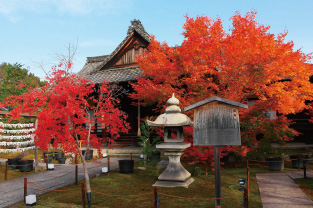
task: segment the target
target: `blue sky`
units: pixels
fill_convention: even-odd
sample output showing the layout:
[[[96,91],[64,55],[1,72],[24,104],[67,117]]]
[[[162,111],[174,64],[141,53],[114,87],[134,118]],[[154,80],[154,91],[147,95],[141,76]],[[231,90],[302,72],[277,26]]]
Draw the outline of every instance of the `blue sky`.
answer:
[[[262,24],[271,26],[270,32],[276,34],[288,30],[287,40],[293,40],[296,49],[301,48],[303,52],[308,53],[313,52],[313,1],[309,0],[217,0],[125,0],[0,0],[0,62],[15,63],[20,63],[31,72],[44,79],[45,75],[42,69],[38,67],[39,62],[43,64],[48,71],[53,64],[57,64],[55,53],[66,54],[68,44],[77,44],[77,51],[73,71],[77,72],[83,67],[87,56],[97,56],[110,54],[125,37],[130,21],[134,19],[139,19],[149,34],[154,34],[159,41],[166,41],[172,46],[181,44],[183,40],[182,33],[182,27],[185,21],[184,14],[191,16],[204,15],[213,18],[220,16],[227,30],[231,24],[229,18],[234,15],[235,11],[239,11],[243,14],[253,10],[257,11],[257,21]]]

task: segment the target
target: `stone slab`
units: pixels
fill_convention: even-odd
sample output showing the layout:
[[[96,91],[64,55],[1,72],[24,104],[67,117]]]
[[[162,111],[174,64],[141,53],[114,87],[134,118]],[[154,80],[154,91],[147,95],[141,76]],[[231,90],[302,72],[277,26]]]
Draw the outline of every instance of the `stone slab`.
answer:
[[[256,174],[257,181],[259,188],[260,193],[263,206],[263,208],[288,208],[313,207],[313,203],[292,179],[285,173],[266,173],[262,174]]]
[[[151,186],[158,187],[181,187],[188,188],[188,187],[194,180],[193,178],[189,178],[184,181],[169,181],[159,180]]]

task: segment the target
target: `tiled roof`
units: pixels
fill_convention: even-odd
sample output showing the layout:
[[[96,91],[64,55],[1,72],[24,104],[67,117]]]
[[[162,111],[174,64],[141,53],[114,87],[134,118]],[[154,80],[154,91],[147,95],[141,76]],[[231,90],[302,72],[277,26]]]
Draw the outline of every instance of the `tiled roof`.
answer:
[[[121,68],[109,69],[103,70],[97,73],[92,74],[87,76],[87,78],[92,80],[93,83],[100,83],[104,80],[105,80],[110,83],[119,82],[133,81],[137,80],[138,77],[142,77],[143,76],[138,66],[134,67],[129,67]]]
[[[135,19],[136,20],[131,21],[131,26],[129,26],[126,38],[122,41],[119,45],[110,55],[93,57],[88,57],[85,65],[82,70],[77,73],[78,76],[82,76],[91,77],[88,75],[93,75],[97,73],[102,73],[101,68],[111,60],[115,55],[124,45],[133,34],[135,32],[136,32],[140,35],[148,42],[150,42],[150,38],[148,33],[145,30],[143,26],[140,21]],[[98,77],[96,76],[91,76],[94,77]]]
[[[99,66],[102,62],[103,61],[93,62],[88,62],[88,58],[87,57],[87,61],[83,68],[77,73],[77,76],[82,77],[90,75],[93,70]]]

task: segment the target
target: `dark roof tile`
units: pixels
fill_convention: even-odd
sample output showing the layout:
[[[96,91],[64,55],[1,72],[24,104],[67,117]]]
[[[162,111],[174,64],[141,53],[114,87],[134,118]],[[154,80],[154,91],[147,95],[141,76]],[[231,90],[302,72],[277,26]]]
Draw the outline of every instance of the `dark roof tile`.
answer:
[[[134,67],[131,67],[119,68],[103,70],[97,73],[93,74],[87,76],[87,78],[92,80],[93,83],[100,83],[104,80],[105,80],[110,83],[119,82],[135,81],[138,77],[142,77],[143,76],[138,66]]]

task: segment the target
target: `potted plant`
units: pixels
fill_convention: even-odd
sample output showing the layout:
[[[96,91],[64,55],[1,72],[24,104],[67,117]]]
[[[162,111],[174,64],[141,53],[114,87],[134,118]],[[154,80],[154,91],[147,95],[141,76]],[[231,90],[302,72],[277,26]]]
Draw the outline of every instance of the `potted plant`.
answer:
[[[304,160],[309,158],[310,154],[311,153],[307,150],[298,150],[289,155],[290,159],[292,162],[292,167],[296,169],[301,168],[303,168],[303,162]],[[300,165],[299,163],[300,161]]]
[[[119,172],[122,173],[133,173],[134,167],[134,160],[118,160],[119,164]]]
[[[285,157],[281,156],[268,156],[270,157],[266,157],[266,161],[268,162],[268,169],[272,171],[282,171],[284,169],[284,165]]]
[[[10,168],[11,166],[11,169],[19,169],[19,165],[18,167],[19,161],[22,159],[18,158],[11,158],[13,159],[8,159],[8,164]]]
[[[65,164],[66,158],[59,158],[58,160],[59,164]]]
[[[32,160],[19,160],[19,168],[20,172],[29,172],[33,170],[33,165],[34,161]]]
[[[268,165],[268,169],[272,171],[282,171],[284,168],[284,163],[287,156],[285,155],[283,151],[279,150],[276,150],[272,148],[268,148],[268,149],[264,151],[265,160],[266,160]]]
[[[57,160],[65,158],[64,157],[64,152],[60,151],[55,151],[54,154],[54,158]]]

